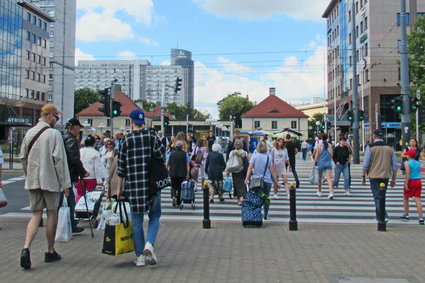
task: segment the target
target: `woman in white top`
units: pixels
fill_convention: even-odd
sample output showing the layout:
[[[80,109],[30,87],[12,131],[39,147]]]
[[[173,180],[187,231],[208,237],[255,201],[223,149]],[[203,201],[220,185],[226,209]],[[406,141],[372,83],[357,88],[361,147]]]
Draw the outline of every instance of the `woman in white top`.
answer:
[[[288,164],[289,160],[288,153],[286,147],[286,143],[283,138],[278,138],[275,142],[274,147],[271,152],[272,159],[276,174],[277,178],[281,176],[284,184],[287,195],[288,200],[289,198],[289,186],[287,178],[286,164]],[[274,193],[273,198],[277,198],[278,196],[278,189],[276,186],[274,189]]]
[[[84,195],[86,191],[93,191],[98,183],[102,183],[102,179],[106,177],[107,173],[105,168],[101,160],[99,152],[94,148],[95,141],[94,136],[88,135],[84,141],[85,147],[80,149],[80,158],[86,171],[90,174],[89,176],[84,178],[84,180],[80,180],[76,185],[77,189],[77,201]]]

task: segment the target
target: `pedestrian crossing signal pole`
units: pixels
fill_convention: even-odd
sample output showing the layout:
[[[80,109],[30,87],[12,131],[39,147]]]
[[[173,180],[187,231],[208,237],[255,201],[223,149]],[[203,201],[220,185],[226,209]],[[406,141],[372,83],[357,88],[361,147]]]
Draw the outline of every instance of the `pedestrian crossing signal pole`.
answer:
[[[353,115],[353,122],[352,126],[353,130],[353,164],[360,164],[360,153],[359,155],[360,148],[359,143],[360,145],[359,128],[359,96],[358,91],[357,68],[357,63],[358,57],[356,53],[356,42],[357,40],[355,35],[356,33],[356,20],[355,5],[354,0],[352,2],[352,35],[354,36],[354,40],[352,40],[353,59],[352,64],[353,69],[352,87],[353,85],[352,99],[353,107],[352,105]]]
[[[401,84],[402,106],[402,117],[401,121],[403,145],[407,145],[410,139],[411,132],[411,128],[410,121],[411,123],[410,114],[410,98],[409,75],[408,55],[407,48],[407,39],[406,16],[406,0],[401,0],[401,7],[400,20],[401,34],[400,57],[400,72],[401,78],[400,82]]]
[[[211,221],[209,215],[209,191],[208,182],[206,181],[204,181],[202,185],[203,193],[203,201],[204,211],[203,228],[206,229],[210,229],[211,227]]]
[[[386,231],[385,209],[385,203],[386,187],[385,183],[380,183],[379,195],[379,199],[378,222],[378,231]]]
[[[297,229],[296,210],[296,192],[295,185],[296,184],[292,183],[290,185],[290,213],[289,230],[291,231],[295,231],[299,230]]]

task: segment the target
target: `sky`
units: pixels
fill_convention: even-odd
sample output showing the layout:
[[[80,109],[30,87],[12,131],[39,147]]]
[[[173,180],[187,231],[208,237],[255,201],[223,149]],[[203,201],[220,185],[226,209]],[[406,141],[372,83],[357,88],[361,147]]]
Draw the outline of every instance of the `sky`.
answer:
[[[266,98],[270,87],[276,87],[276,93],[281,99],[294,104],[309,103],[313,97],[325,97],[326,20],[320,17],[331,0],[141,0],[77,0],[76,60],[112,60],[116,59],[149,60],[152,65],[169,65],[171,48],[185,49],[192,52],[192,58],[195,62],[195,108],[218,118],[217,102],[231,93],[238,92],[257,103]]]

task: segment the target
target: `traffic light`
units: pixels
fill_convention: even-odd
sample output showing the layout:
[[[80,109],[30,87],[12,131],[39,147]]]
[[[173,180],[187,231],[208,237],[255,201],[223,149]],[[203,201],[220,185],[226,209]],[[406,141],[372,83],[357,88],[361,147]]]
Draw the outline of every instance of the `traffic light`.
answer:
[[[112,103],[112,117],[116,117],[120,116],[121,112],[121,107],[122,105],[120,101],[113,100]]]
[[[326,122],[327,129],[331,129],[331,122]]]
[[[402,101],[400,96],[395,96],[397,97],[393,97],[395,98],[391,100],[392,105],[393,105],[395,110],[397,111],[395,112],[401,113],[402,111]]]
[[[364,121],[365,115],[364,116],[364,111],[363,110],[359,110],[359,121]]]
[[[410,107],[413,112],[416,112],[418,108],[418,99],[415,97],[410,97]]]
[[[106,88],[103,90],[98,90],[98,92],[101,96],[101,99],[98,101],[103,105],[97,109],[101,112],[107,117],[111,117],[111,107],[110,109],[111,103],[111,97],[110,88]]]
[[[347,113],[347,117],[348,121],[353,122],[354,121],[354,117],[352,109],[351,111],[350,109]]]
[[[325,122],[321,122],[320,128],[323,130],[325,129]]]
[[[181,80],[178,76],[176,79],[175,90],[176,93],[181,90],[182,82],[182,78]]]
[[[165,127],[169,125],[169,117],[165,116],[164,116],[164,127]]]

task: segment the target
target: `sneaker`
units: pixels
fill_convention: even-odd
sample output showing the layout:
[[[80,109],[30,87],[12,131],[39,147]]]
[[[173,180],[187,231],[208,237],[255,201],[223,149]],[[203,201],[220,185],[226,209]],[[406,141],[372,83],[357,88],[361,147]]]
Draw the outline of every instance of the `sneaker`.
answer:
[[[351,192],[348,190],[346,190],[345,193],[346,196],[351,196]]]
[[[317,191],[316,194],[319,198],[320,197],[322,196],[322,192],[321,191]]]
[[[425,219],[421,218],[419,220],[419,225],[424,225],[424,220]]]
[[[143,252],[146,257],[146,261],[149,265],[153,265],[157,264],[157,258],[154,252],[153,245],[149,242],[148,241],[145,245],[145,248]]]
[[[328,199],[333,199],[334,196],[331,192],[328,196]]]
[[[74,227],[72,230],[72,232],[73,234],[80,233],[84,231],[84,228],[82,227]]]
[[[145,259],[146,261],[146,256],[143,254],[141,255],[135,258],[137,259],[134,260],[134,264],[138,267],[142,267],[146,265]]]
[[[28,248],[26,248],[21,251],[20,263],[21,267],[25,269],[31,269],[30,252]]]
[[[62,258],[61,257],[54,249],[53,253],[46,252],[45,255],[45,257],[44,262],[46,263],[51,262],[58,261]]]
[[[399,218],[404,221],[409,221],[410,219],[409,215],[405,214],[404,214]]]

